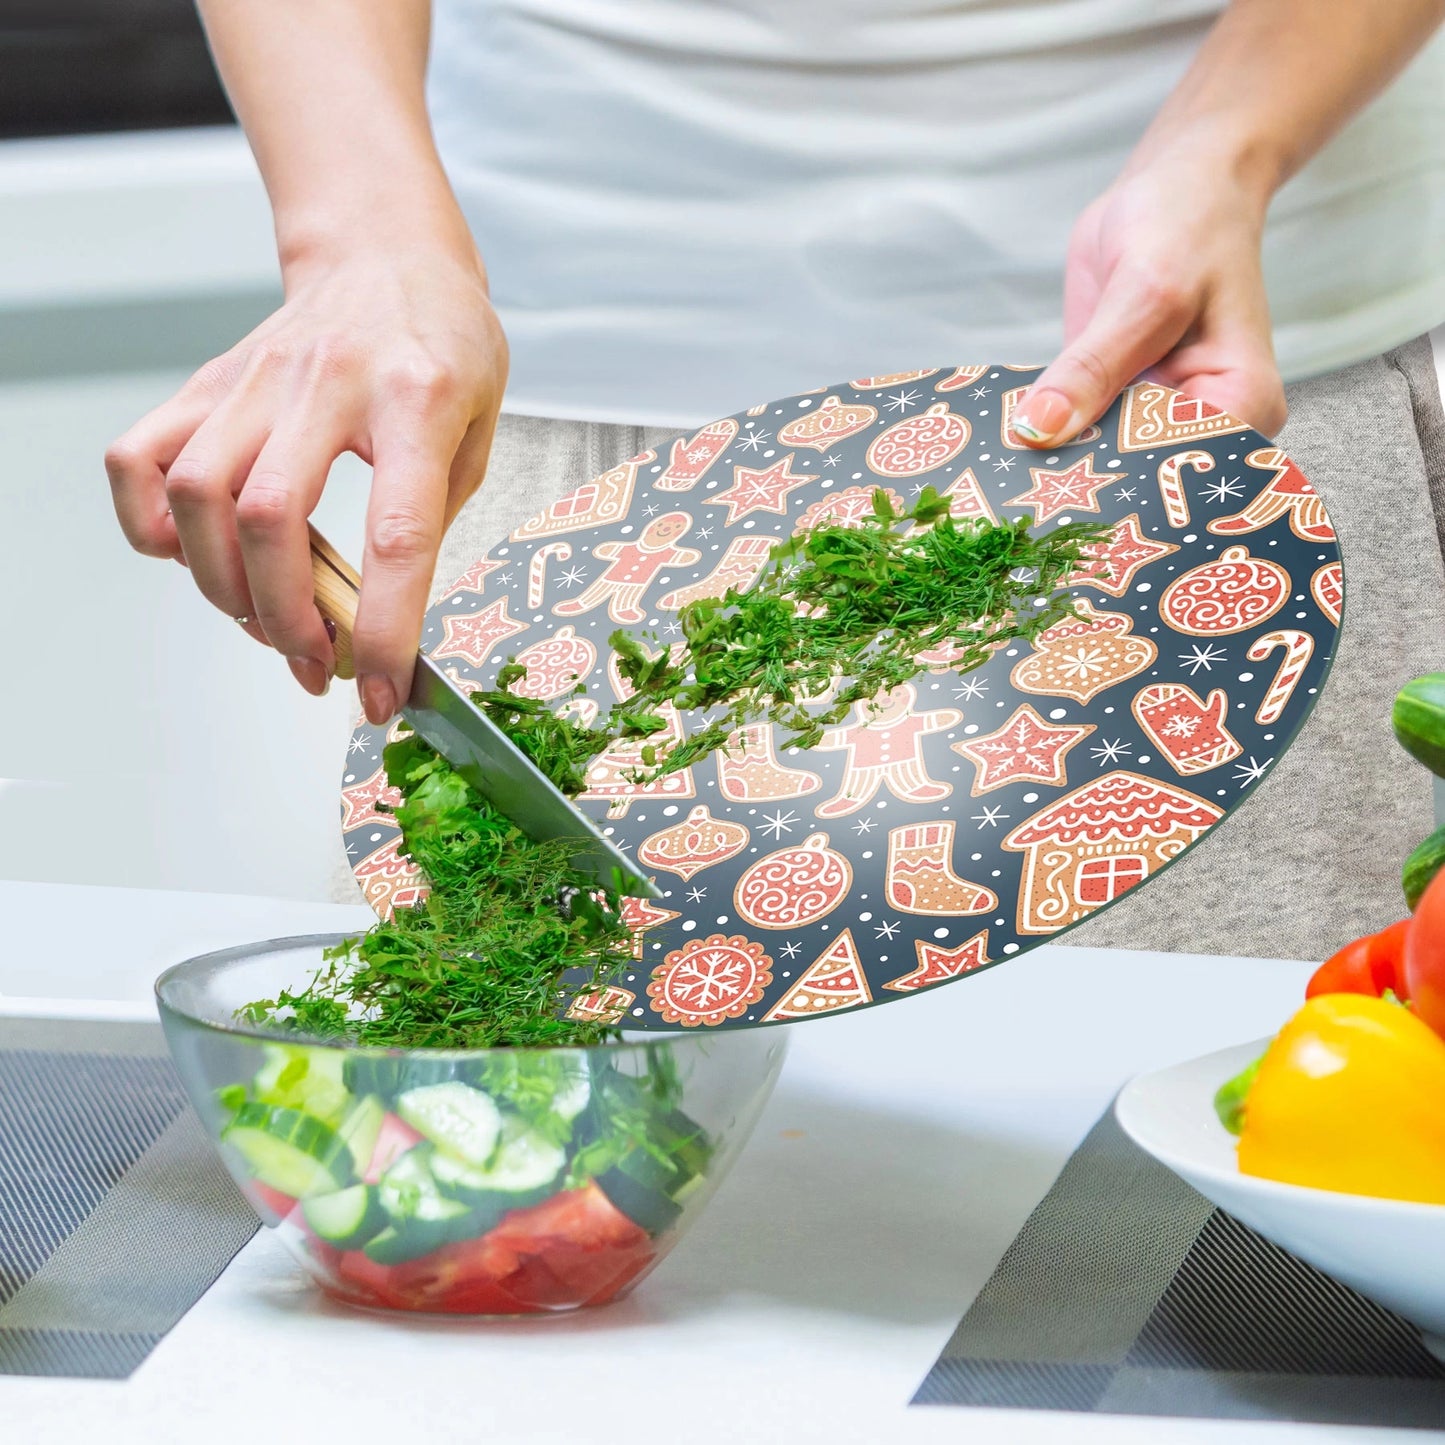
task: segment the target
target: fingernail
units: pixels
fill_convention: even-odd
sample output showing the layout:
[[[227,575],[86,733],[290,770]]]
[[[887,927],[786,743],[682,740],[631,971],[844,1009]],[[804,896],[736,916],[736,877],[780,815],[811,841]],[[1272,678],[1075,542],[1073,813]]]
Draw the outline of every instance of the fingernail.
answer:
[[[1069,437],[1081,430],[1081,421],[1070,399],[1062,392],[1052,388],[1046,388],[1031,393],[1010,421],[1011,428],[1028,442],[1045,443]]]
[[[368,720],[374,725],[380,726],[389,721],[396,711],[396,693],[389,679],[382,676],[368,675],[360,679],[360,697]]]
[[[316,658],[288,658],[288,665],[294,677],[307,692],[314,696],[324,696],[329,689],[331,678],[325,666]]]

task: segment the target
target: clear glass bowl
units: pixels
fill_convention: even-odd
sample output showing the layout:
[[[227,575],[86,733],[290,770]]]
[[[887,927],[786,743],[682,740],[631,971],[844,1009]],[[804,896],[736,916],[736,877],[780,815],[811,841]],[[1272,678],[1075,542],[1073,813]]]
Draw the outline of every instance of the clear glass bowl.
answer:
[[[393,1050],[304,1042],[235,1022],[240,1006],[304,984],[339,935],[284,939],[199,956],[169,969],[155,984],[161,1019],[183,1085],[230,1172],[258,1213],[325,1292],[355,1305],[390,1310],[509,1316],[570,1310],[620,1299],[661,1260],[696,1218],[751,1132],[778,1075],[787,1046],[786,1029],[646,1036],[646,1040],[578,1049]]]

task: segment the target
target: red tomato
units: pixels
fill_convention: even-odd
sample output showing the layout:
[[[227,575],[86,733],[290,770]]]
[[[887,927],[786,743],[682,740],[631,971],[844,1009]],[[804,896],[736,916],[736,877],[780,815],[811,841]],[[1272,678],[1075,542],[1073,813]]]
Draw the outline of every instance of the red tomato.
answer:
[[[1438,1034],[1445,1038],[1445,870],[1441,870],[1429,884],[1416,906],[1406,937],[1404,953],[1404,979],[1413,1011]]]
[[[394,1114],[388,1112],[384,1117],[371,1158],[363,1176],[364,1182],[374,1185],[398,1158],[422,1140],[422,1136]]]
[[[294,1198],[255,1180],[249,1180],[244,1187],[244,1193],[265,1224],[273,1226],[286,1219],[297,1206],[297,1202]]]
[[[1404,919],[1377,933],[1365,936],[1346,945],[1324,962],[1313,974],[1306,988],[1306,999],[1329,993],[1354,993],[1380,997],[1388,989],[1402,1000],[1412,997],[1408,989],[1404,965],[1405,943],[1411,920]]]

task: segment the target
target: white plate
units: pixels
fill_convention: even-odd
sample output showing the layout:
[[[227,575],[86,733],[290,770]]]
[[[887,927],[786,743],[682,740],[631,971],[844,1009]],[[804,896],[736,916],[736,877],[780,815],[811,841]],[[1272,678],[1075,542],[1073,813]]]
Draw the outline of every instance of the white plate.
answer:
[[[1212,1104],[1216,1089],[1262,1052],[1269,1040],[1258,1040],[1135,1078],[1123,1090],[1114,1106],[1119,1123],[1135,1143],[1179,1175],[1206,1198],[1270,1240],[1418,1325],[1431,1352],[1445,1360],[1445,1206],[1371,1198],[1258,1179],[1238,1172],[1233,1138],[1219,1123]]]

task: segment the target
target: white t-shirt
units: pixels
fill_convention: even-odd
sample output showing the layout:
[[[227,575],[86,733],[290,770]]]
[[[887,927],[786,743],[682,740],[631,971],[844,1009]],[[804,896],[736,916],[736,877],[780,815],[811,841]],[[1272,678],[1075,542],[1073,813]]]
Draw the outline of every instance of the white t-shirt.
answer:
[[[540,416],[686,426],[763,400],[852,376],[982,360],[1045,361],[1061,346],[1062,263],[1072,220],[1112,178],[1189,61],[1224,0],[436,0],[429,98],[443,159],[482,250],[513,355],[508,408]],[[1445,39],[1438,37],[1397,82],[1277,195],[1264,249],[1278,356],[1288,380],[1371,356],[1445,320]]]

